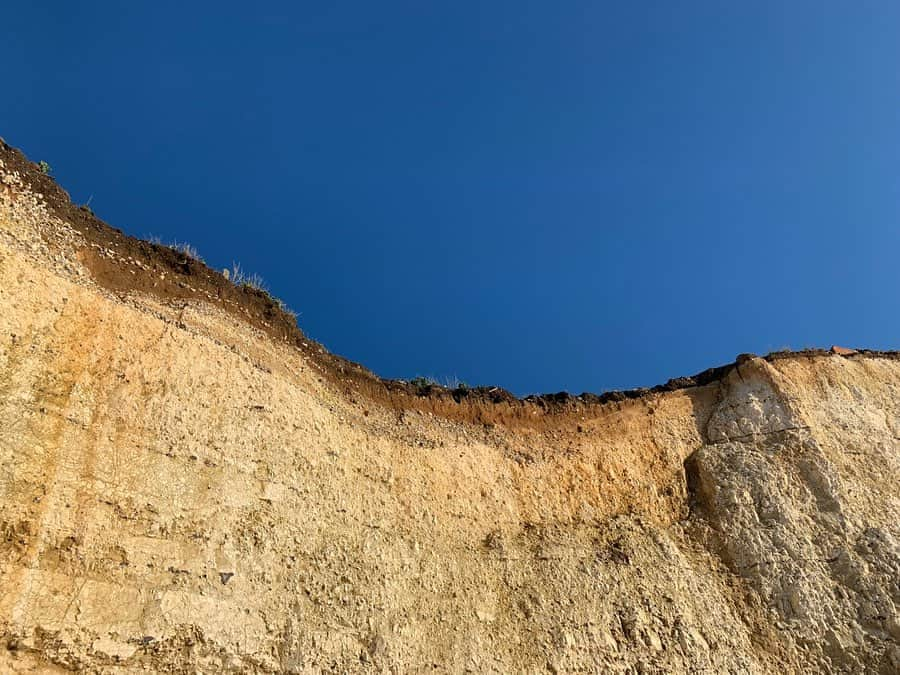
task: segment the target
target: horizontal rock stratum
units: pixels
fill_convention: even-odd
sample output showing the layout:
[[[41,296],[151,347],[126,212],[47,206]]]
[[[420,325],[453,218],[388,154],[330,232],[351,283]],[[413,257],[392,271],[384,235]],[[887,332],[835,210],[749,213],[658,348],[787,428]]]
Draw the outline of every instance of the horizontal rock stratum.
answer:
[[[237,287],[196,261],[162,247],[132,240],[69,203],[67,196],[20,153],[2,144],[0,161],[0,671],[5,672],[579,672],[900,672],[900,362],[893,353],[803,353],[753,357],[651,390],[593,396],[516,399],[501,390],[446,391],[385,382],[309,342],[266,295]]]

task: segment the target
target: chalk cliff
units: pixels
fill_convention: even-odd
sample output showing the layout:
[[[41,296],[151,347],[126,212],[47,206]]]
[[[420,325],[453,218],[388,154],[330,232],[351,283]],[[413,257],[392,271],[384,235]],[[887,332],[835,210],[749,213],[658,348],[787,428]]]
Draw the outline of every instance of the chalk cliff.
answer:
[[[130,239],[68,203],[66,195],[18,152],[2,144],[0,167],[0,672],[320,672],[900,672],[900,362],[893,353],[803,353],[740,357],[736,363],[648,391],[517,400],[499,390],[449,391],[382,381],[307,341],[271,299],[171,250]]]

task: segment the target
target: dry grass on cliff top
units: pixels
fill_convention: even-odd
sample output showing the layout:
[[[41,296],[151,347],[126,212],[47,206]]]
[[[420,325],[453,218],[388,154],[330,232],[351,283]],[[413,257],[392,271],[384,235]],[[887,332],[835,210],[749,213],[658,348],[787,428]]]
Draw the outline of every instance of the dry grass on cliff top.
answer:
[[[447,387],[431,382],[383,379],[357,363],[331,353],[303,333],[296,323],[296,314],[268,292],[258,277],[249,277],[237,266],[227,275],[206,265],[195,249],[188,245],[170,245],[134,238],[100,220],[90,208],[73,204],[68,194],[53,179],[47,162],[35,163],[0,139],[0,157],[8,168],[18,173],[30,190],[43,196],[50,212],[83,235],[85,244],[79,253],[96,283],[116,294],[145,293],[167,303],[198,301],[212,304],[269,335],[273,339],[293,345],[316,365],[322,376],[350,398],[360,397],[399,410],[414,410],[477,424],[541,424],[536,418],[584,413],[588,408],[640,398],[649,394],[709,384],[721,379],[734,367],[734,363],[712,368],[692,376],[675,378],[657,387],[574,395],[564,392],[518,398],[501,387]],[[788,357],[835,355],[834,350],[808,349],[800,351],[775,352],[765,357],[771,360]],[[855,351],[842,357],[857,358],[872,355],[896,357],[896,352]]]

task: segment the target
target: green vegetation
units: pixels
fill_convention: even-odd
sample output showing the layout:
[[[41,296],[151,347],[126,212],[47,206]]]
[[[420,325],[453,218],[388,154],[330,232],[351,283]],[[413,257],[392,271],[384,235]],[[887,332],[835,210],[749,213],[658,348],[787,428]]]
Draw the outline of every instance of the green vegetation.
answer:
[[[46,175],[50,175],[52,171],[52,168],[48,162],[42,160],[38,162],[38,168],[42,174]]]
[[[437,381],[431,378],[421,376],[417,376],[409,381],[409,384],[416,388],[418,393],[427,393],[430,389],[439,385]]]
[[[407,381],[409,384],[416,389],[418,394],[427,394],[434,388],[440,388],[455,392],[467,392],[471,389],[467,383],[459,380],[455,377],[446,377],[441,381],[433,377],[417,376]]]

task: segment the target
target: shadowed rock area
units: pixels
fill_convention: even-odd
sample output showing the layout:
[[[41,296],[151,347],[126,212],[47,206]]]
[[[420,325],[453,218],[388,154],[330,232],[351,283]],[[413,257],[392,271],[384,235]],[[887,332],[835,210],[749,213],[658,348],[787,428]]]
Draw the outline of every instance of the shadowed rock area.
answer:
[[[735,363],[649,390],[518,399],[497,388],[455,391],[385,381],[316,345],[264,294],[238,287],[201,263],[163,247],[131,239],[69,203],[67,195],[22,155],[4,144],[0,152],[0,667],[1,672],[606,672],[900,672],[900,362],[893,353],[855,351],[743,356]]]

